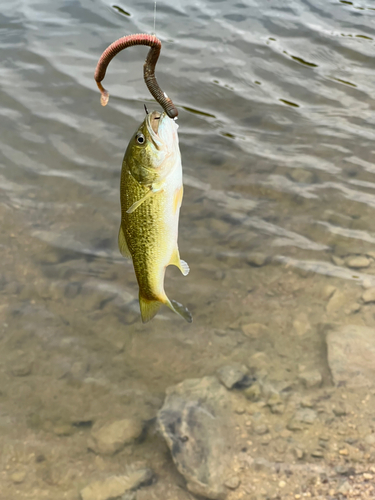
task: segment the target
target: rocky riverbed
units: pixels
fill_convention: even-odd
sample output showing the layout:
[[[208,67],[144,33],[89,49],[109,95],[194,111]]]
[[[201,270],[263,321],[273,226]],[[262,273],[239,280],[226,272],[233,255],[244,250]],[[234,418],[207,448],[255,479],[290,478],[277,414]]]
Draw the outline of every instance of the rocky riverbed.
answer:
[[[123,313],[113,286],[90,293],[89,285],[72,272],[74,262],[38,243],[26,240],[25,251],[44,256],[42,261],[16,258],[12,248],[16,235],[9,227],[4,254],[2,285],[0,356],[1,499],[135,500],[190,500],[197,498],[239,500],[319,498],[337,500],[345,498],[371,499],[375,497],[375,324],[372,291],[373,256],[366,256],[370,266],[360,281],[345,281],[292,267],[269,256],[250,260],[245,267],[223,265],[220,277],[207,268],[200,281],[216,279],[220,285],[214,303],[198,308],[193,328],[161,314],[164,330],[150,323],[147,330],[139,323],[135,308]],[[108,283],[116,284],[117,263],[81,261],[88,271],[100,265]],[[45,275],[59,276],[48,288]],[[340,255],[341,270],[349,269]],[[60,313],[70,307],[70,317]],[[237,289],[234,282],[247,284]],[[365,263],[357,259],[351,266]],[[21,283],[18,276],[27,276]]]

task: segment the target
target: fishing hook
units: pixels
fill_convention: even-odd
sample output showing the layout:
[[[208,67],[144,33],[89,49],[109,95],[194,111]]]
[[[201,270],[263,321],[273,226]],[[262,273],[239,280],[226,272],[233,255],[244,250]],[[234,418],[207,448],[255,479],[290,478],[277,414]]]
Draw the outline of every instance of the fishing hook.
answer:
[[[150,92],[155,99],[162,107],[170,118],[176,119],[178,115],[178,111],[171,100],[166,93],[162,91],[155,77],[155,67],[160,54],[161,46],[161,42],[155,35],[141,34],[135,34],[123,37],[112,43],[102,54],[98,62],[95,73],[95,80],[101,93],[101,103],[104,107],[107,103],[109,98],[109,92],[103,87],[101,83],[105,76],[107,68],[110,62],[119,52],[128,47],[135,45],[145,45],[151,47],[149,51],[143,67],[144,79],[147,86]]]

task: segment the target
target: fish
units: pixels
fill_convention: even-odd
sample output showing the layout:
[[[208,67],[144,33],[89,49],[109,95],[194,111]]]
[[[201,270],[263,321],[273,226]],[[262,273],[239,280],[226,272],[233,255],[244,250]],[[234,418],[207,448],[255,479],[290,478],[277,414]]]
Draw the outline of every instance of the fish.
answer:
[[[150,321],[164,304],[188,322],[192,323],[192,316],[188,309],[178,302],[167,297],[164,288],[165,271],[168,265],[176,265],[185,277],[189,272],[189,265],[180,256],[178,246],[178,234],[179,214],[183,196],[183,184],[181,158],[176,121],[168,116],[166,112],[160,113],[156,111],[149,113],[146,108],[146,117],[131,139],[126,150],[122,164],[120,188],[121,214],[121,222],[118,239],[119,249],[122,255],[132,260],[139,287],[139,303],[143,323]]]

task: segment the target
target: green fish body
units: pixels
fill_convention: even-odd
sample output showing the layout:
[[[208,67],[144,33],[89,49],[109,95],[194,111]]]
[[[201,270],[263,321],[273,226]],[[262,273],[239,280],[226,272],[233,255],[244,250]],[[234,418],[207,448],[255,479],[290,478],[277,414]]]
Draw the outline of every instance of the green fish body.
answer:
[[[179,214],[183,193],[181,158],[178,142],[177,124],[165,114],[154,111],[147,116],[130,141],[125,154],[122,166],[120,194],[121,204],[121,224],[119,234],[119,247],[121,254],[132,259],[139,287],[139,298],[142,321],[145,323],[153,318],[163,303],[190,323],[192,318],[189,311],[176,301],[169,300],[164,290],[164,282],[165,270],[168,265],[176,265],[185,277],[189,271],[189,266],[180,259],[177,240]]]

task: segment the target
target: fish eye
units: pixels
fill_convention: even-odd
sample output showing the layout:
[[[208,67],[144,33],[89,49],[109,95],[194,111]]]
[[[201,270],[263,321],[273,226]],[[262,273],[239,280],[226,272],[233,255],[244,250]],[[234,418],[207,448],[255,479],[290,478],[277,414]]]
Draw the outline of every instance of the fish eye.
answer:
[[[136,137],[137,143],[140,144],[144,144],[145,142],[145,138],[143,134],[138,134]]]

